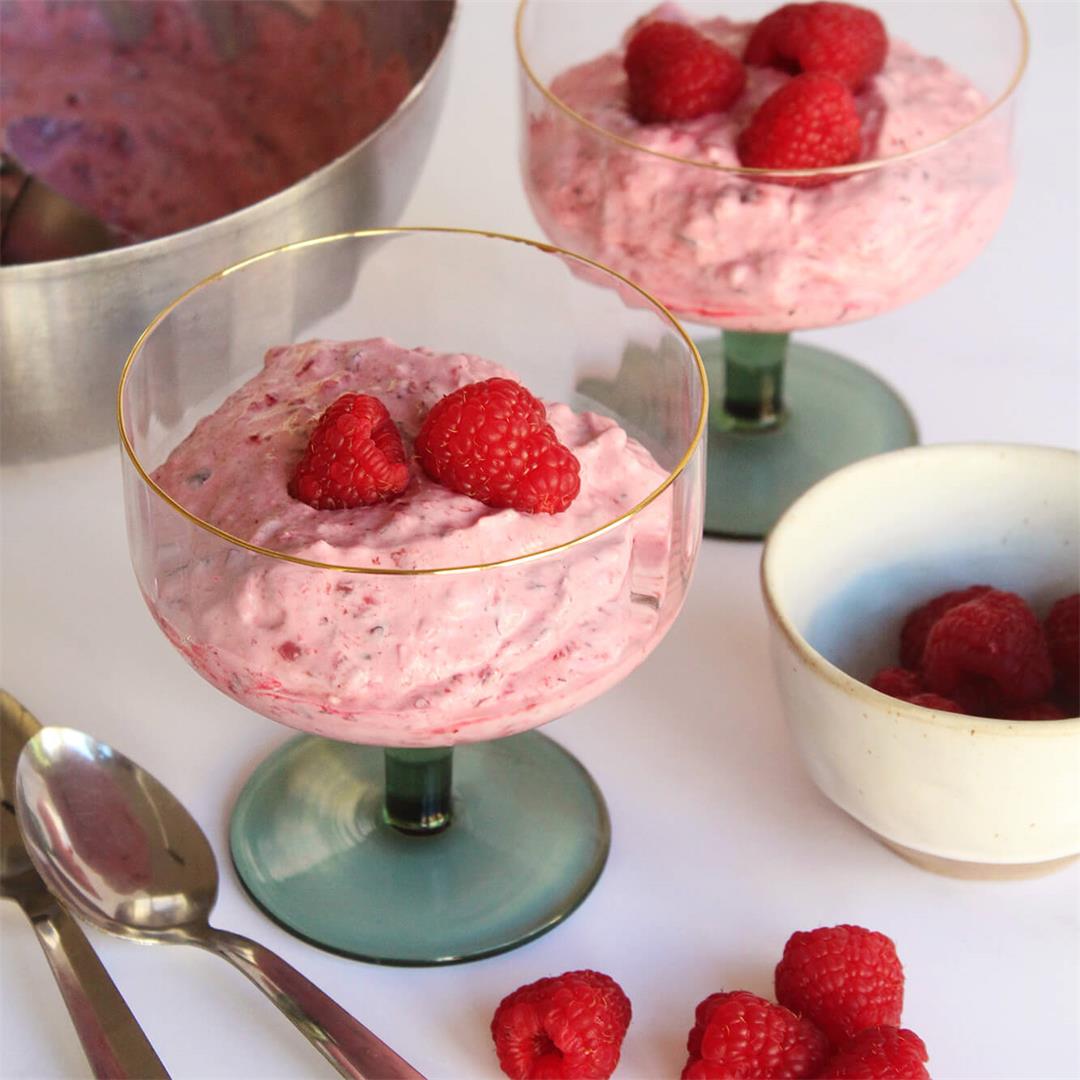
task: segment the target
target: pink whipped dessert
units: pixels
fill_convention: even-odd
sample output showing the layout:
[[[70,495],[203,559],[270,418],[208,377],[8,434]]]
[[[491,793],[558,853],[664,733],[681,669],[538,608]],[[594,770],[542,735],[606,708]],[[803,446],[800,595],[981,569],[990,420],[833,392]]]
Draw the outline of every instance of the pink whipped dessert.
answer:
[[[679,606],[667,594],[672,507],[666,490],[645,509],[597,538],[527,562],[457,573],[401,575],[331,571],[249,552],[171,514],[176,536],[161,535],[154,549],[156,591],[146,600],[168,636],[200,673],[239,702],[282,723],[341,740],[397,746],[447,745],[508,735],[559,717],[617,682],[657,644]],[[269,350],[263,370],[203,419],[152,476],[156,483],[186,511],[243,540],[277,552],[330,565],[399,570],[473,566],[546,550],[610,523],[661,487],[668,473],[612,419],[548,403],[548,421],[581,463],[581,491],[567,511],[554,515],[497,510],[436,484],[414,462],[408,488],[392,501],[350,510],[318,511],[288,495],[288,482],[319,415],[344,392],[372,394],[382,400],[402,434],[408,456],[424,415],[442,396],[468,383],[511,373],[482,358],[405,348],[384,339],[349,342],[316,341]]]
[[[407,94],[413,82],[403,56],[377,54],[366,28],[363,7],[329,0],[263,0],[239,4],[217,1],[200,9],[188,0],[148,0],[132,3],[113,26],[106,17],[107,5],[96,0],[0,0],[0,42],[4,71],[0,89],[0,124],[5,144],[27,168],[64,195],[135,238],[158,237],[202,224],[272,195],[347,151],[388,117]],[[134,28],[133,41],[125,40],[125,28]]]
[[[774,332],[835,325],[880,314],[931,291],[965,267],[992,237],[1004,213],[1012,190],[1007,120],[993,115],[961,132],[987,109],[987,99],[966,77],[892,38],[884,68],[857,97],[865,142],[862,160],[892,158],[946,140],[927,152],[818,187],[798,188],[657,157],[644,150],[721,166],[739,167],[735,141],[759,105],[791,76],[771,68],[747,67],[747,89],[729,110],[686,121],[642,124],[630,113],[623,54],[634,24],[620,48],[563,72],[550,85],[551,93],[579,116],[643,150],[596,132],[543,98],[531,105],[524,154],[527,191],[537,219],[553,242],[585,253],[629,276],[683,317],[736,330]],[[693,25],[740,57],[753,25],[716,17]],[[689,22],[677,6],[664,5],[648,17]]]

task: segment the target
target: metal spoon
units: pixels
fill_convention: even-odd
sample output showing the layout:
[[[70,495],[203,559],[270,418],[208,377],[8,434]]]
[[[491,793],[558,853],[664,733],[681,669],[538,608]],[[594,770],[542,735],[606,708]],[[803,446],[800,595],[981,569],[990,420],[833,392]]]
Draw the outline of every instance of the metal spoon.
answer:
[[[423,1076],[290,965],[257,942],[210,927],[208,919],[217,895],[218,877],[214,855],[201,829],[176,798],[151,775],[107,745],[71,728],[45,727],[27,743],[17,766],[15,802],[29,855],[51,890],[79,915],[110,933],[143,941],[197,945],[232,962],[276,1004],[342,1075],[359,1080],[423,1080]]]
[[[0,689],[0,896],[17,902],[28,916],[56,979],[95,1077],[116,1080],[168,1080],[168,1074],[83,932],[48,889],[28,858],[13,807],[16,765],[22,746],[42,728],[33,715],[8,693]]]

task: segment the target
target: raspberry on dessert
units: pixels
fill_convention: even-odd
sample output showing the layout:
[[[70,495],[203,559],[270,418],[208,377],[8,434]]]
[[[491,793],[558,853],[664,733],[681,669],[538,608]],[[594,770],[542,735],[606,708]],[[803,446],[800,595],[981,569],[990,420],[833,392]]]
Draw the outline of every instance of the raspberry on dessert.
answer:
[[[808,4],[787,4],[763,17],[754,27],[744,49],[743,60],[745,64],[761,67],[777,67],[795,74],[800,70],[795,57],[796,44],[799,37],[799,24]]]
[[[835,1046],[841,1045],[863,1029],[879,1025],[899,1025],[903,1001],[904,975],[893,942],[884,935],[851,924],[794,933],[787,943],[775,973],[776,999],[783,1005],[817,1025]]]
[[[925,708],[961,714],[965,714],[967,710],[957,702],[942,695],[930,692],[922,692],[905,699],[911,704],[917,705]]]
[[[945,612],[956,606],[991,591],[991,585],[974,585],[967,588],[943,593],[912,611],[905,620],[901,629],[900,648],[901,665],[914,671],[920,667],[927,637],[932,627]]]
[[[373,504],[400,494],[408,484],[409,475],[401,436],[381,401],[369,395],[349,393],[341,396],[327,408],[315,426],[306,449],[293,474],[288,488],[291,496],[319,510],[344,509]]]
[[[602,973],[585,970],[542,979],[521,987],[502,1000],[493,1017],[491,1031],[502,1072],[517,1080],[544,1080],[550,1078],[601,1080],[611,1075],[619,1060],[621,1045],[631,1019],[631,1004],[617,982]]]
[[[428,413],[417,436],[414,449],[425,472],[438,483],[496,508],[509,508],[528,513],[560,513],[570,505],[580,490],[579,463],[573,453],[559,442],[551,425],[547,423],[544,405],[520,384],[506,378],[493,378],[464,386],[442,398]]]
[[[754,28],[744,51],[744,62],[757,66],[775,66],[789,71],[807,73],[816,72],[833,75],[855,91],[883,67],[888,49],[888,40],[883,22],[875,12],[850,4],[831,2],[819,2],[807,4],[789,4],[763,18]]]
[[[1002,713],[1001,718],[1006,719],[1028,721],[1051,720],[1067,719],[1066,711],[1053,702],[1047,701],[1040,702],[1013,706],[1007,709]]]
[[[1039,621],[1025,601],[1015,594],[998,590],[989,590],[980,596],[953,607],[940,617],[930,630],[923,655],[922,670],[929,690],[961,701],[968,688],[985,686],[991,694],[1000,694],[1003,706],[1039,701],[1047,697],[1054,680],[1046,639]]]
[[[888,667],[877,672],[870,681],[869,686],[881,693],[903,700],[908,700],[912,697],[924,692],[924,688],[921,677],[917,672],[903,667]]]
[[[796,76],[769,96],[759,107],[738,139],[737,148],[740,161],[747,167],[770,169],[808,169],[834,167],[855,161],[859,156],[861,145],[861,126],[853,96],[845,84],[829,75],[813,73]],[[827,176],[784,180],[796,186],[811,186],[830,181]]]
[[[842,1080],[929,1080],[929,1074],[925,1066],[928,1056],[925,1044],[914,1032],[892,1026],[879,1026],[866,1029],[858,1034],[830,1059],[820,1077]]]
[[[711,994],[696,1008],[695,1025],[687,1039],[689,1058],[681,1076],[690,1080],[710,1080],[733,1077],[772,1077],[795,1078],[816,1076],[828,1055],[828,1043],[824,1034],[811,1023],[788,1010],[746,991]]]
[[[1071,704],[1075,705],[1076,699],[1080,694],[1080,593],[1075,593],[1055,601],[1044,622],[1044,629],[1058,687]]]
[[[745,85],[746,75],[743,64],[730,52],[688,25],[667,21],[648,21],[634,33],[628,44],[624,59],[624,67],[628,78],[630,111],[641,123],[686,120],[727,109],[740,95]]]

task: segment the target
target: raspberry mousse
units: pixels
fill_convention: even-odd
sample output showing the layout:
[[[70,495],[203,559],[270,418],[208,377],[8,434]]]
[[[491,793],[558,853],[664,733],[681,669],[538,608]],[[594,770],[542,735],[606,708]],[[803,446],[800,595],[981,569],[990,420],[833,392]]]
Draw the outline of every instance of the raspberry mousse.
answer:
[[[341,740],[399,746],[444,745],[505,736],[557,718],[616,683],[654,647],[674,616],[667,585],[672,510],[668,491],[634,516],[595,539],[540,558],[499,567],[447,574],[359,574],[316,568],[255,554],[170,514],[175,537],[163,535],[156,549],[156,593],[146,600],[171,641],[208,680],[250,708],[285,724]],[[491,361],[372,340],[346,342],[313,341],[269,350],[262,370],[201,421],[152,477],[187,512],[244,541],[296,558],[384,571],[473,566],[540,552],[602,527],[634,507],[663,484],[669,474],[612,419],[546,402],[547,424],[580,465],[580,492],[561,513],[528,513],[493,507],[434,481],[413,457],[416,435],[438,401],[467,385],[512,376]],[[401,435],[410,475],[403,491],[351,509],[319,510],[292,496],[288,488],[319,418],[344,395],[369,395],[383,404]]]
[[[108,5],[91,0],[44,3],[39,0],[0,0],[0,46],[4,69],[0,92],[0,124],[6,146],[31,170],[62,194],[136,239],[159,237],[202,224],[272,195],[343,154],[388,118],[409,92],[413,80],[402,54],[380,55],[359,6],[310,0],[210,5],[231,22],[236,49],[215,41],[207,10],[185,0],[131,3],[125,12],[142,32],[130,43],[108,22]]]
[[[726,108],[683,119],[644,122],[631,109],[638,96],[624,67],[629,42],[650,21],[691,24],[676,5],[665,4],[628,29],[619,48],[562,72],[550,82],[550,93],[577,117],[543,99],[531,107],[525,149],[526,186],[535,214],[552,242],[586,253],[638,282],[678,314],[733,330],[775,332],[836,325],[881,314],[931,291],[965,267],[991,238],[1005,211],[1012,189],[1007,118],[993,115],[975,123],[989,107],[986,97],[963,74],[891,37],[881,67],[880,43],[859,44],[874,57],[845,52],[861,131],[861,147],[836,161],[899,159],[816,186],[776,183],[704,166],[741,167],[739,140],[767,98],[798,79],[830,79],[747,62],[745,87]],[[744,58],[755,26],[719,16],[692,24],[695,30],[731,55]],[[804,71],[817,59],[804,49]],[[836,10],[846,5],[806,5]],[[694,78],[704,79],[700,60]],[[899,156],[928,148],[906,160]]]

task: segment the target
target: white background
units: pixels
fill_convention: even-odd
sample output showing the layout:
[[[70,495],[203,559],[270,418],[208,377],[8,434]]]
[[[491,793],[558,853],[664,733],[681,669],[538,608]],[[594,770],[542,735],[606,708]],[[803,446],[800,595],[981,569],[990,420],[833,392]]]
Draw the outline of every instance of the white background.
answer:
[[[608,798],[615,831],[611,860],[593,895],[567,923],[528,947],[477,964],[438,970],[382,969],[327,955],[291,938],[256,912],[235,883],[225,842],[228,810],[248,772],[288,734],[217,693],[189,669],[153,625],[139,598],[127,558],[115,449],[50,464],[4,470],[2,682],[45,721],[86,727],[158,774],[209,831],[224,876],[216,923],[258,938],[288,958],[432,1078],[499,1076],[487,1028],[497,1000],[520,983],[575,967],[595,967],[616,976],[633,999],[635,1015],[618,1076],[657,1079],[678,1076],[694,1003],[722,987],[770,993],[772,968],[792,930],[850,921],[884,931],[896,940],[908,977],[904,1021],[927,1040],[934,1077],[1074,1077],[1080,1074],[1080,865],[1028,882],[974,883],[933,876],[898,859],[818,794],[802,772],[785,734],[766,654],[764,614],[755,583],[760,545],[706,542],[685,612],[654,656],[619,688],[548,730],[587,763]],[[1070,0],[1029,0],[1033,60],[1022,90],[1016,145],[1020,182],[1007,220],[987,252],[958,279],[925,300],[868,323],[806,336],[863,359],[907,397],[927,442],[987,440],[1080,444],[1077,339],[1077,5]],[[113,975],[175,1077],[318,1077],[330,1071],[268,1002],[221,961],[193,950],[145,948],[90,933]],[[404,223],[474,226],[537,235],[521,189],[516,160],[517,98],[509,3],[467,1],[461,17],[446,111]],[[0,904],[0,1070],[5,1077],[85,1077],[85,1062],[31,930],[13,904]]]

